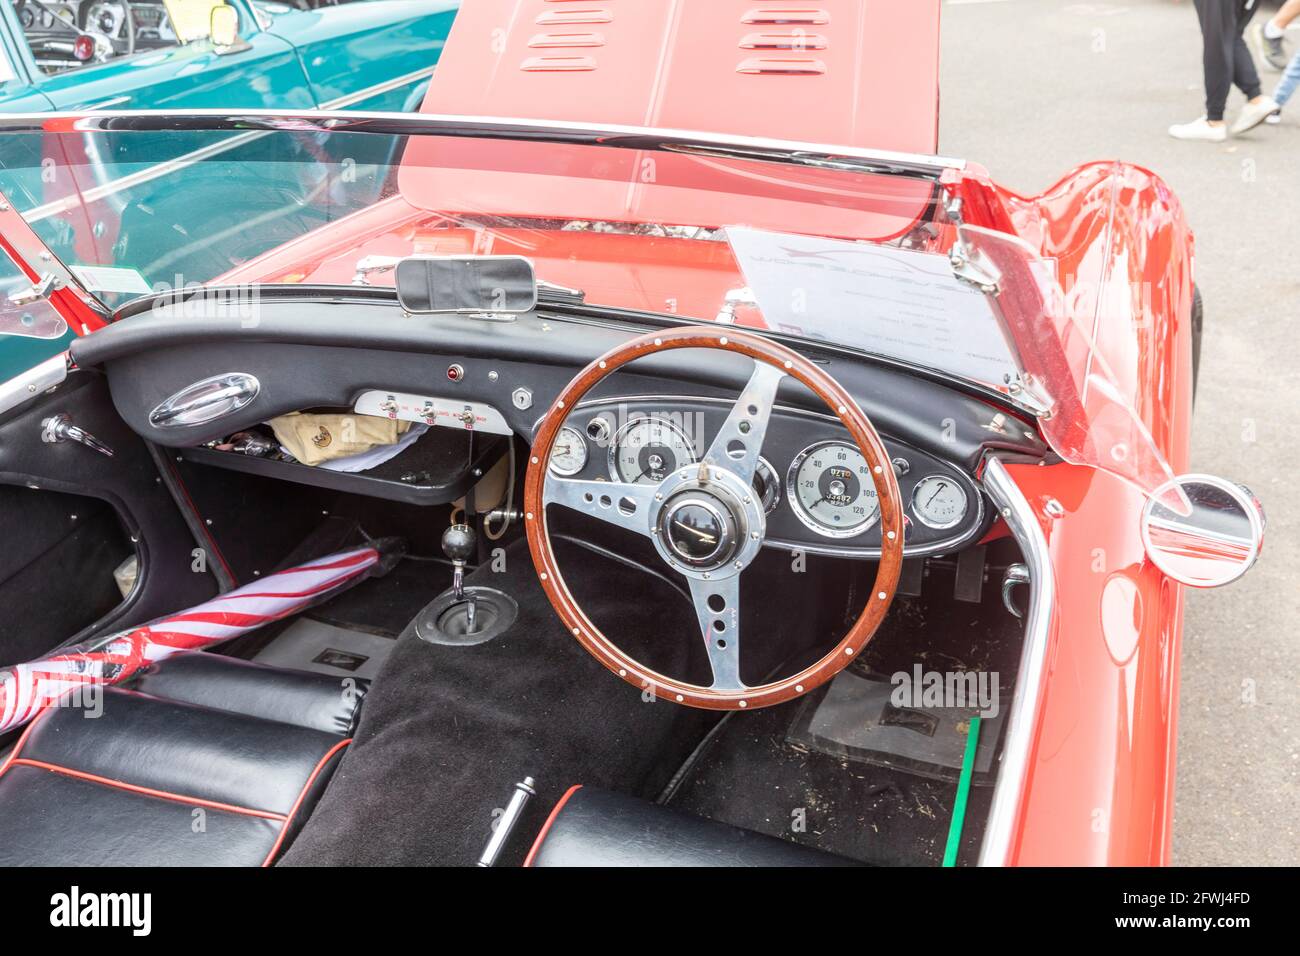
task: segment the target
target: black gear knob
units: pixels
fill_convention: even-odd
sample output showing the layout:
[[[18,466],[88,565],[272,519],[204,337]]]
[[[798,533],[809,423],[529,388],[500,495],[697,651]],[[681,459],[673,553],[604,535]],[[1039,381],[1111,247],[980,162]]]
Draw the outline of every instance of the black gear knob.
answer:
[[[443,550],[448,559],[458,564],[464,564],[475,554],[476,544],[476,533],[470,526],[463,524],[455,524],[447,528],[442,537],[441,544]]]

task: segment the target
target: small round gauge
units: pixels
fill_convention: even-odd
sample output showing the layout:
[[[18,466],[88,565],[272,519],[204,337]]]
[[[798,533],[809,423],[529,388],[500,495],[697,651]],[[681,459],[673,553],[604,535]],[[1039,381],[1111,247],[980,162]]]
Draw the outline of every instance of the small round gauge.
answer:
[[[943,476],[935,475],[924,478],[916,485],[912,498],[912,510],[921,523],[933,529],[940,530],[951,528],[960,523],[966,515],[969,503],[966,491],[956,480]]]
[[[766,514],[772,514],[780,500],[781,495],[780,482],[776,471],[766,459],[760,456],[757,462],[752,483]]]
[[[788,491],[796,516],[807,526],[819,534],[829,537],[849,537],[859,534],[875,524],[878,517],[878,497],[871,477],[870,468],[861,452],[852,445],[831,441],[813,445],[801,452],[791,464],[787,479]]]
[[[565,425],[560,428],[553,444],[549,467],[554,473],[563,477],[570,477],[582,471],[588,461],[588,453],[585,440],[575,428]]]
[[[655,417],[639,417],[631,420],[620,429],[610,447],[609,462],[612,479],[635,484],[658,484],[679,467],[696,463],[698,459],[687,436],[678,426],[664,419]]]

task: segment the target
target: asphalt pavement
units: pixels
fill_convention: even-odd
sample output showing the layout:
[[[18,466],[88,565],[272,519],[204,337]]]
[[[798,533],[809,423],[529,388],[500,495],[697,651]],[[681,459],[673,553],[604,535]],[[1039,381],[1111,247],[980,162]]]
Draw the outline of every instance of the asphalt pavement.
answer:
[[[1293,101],[1280,126],[1267,126],[1222,144],[1180,142],[1167,136],[1167,126],[1204,115],[1199,29],[1190,0],[1132,0],[1099,4],[1061,0],[944,0],[939,151],[985,164],[998,182],[1024,193],[1041,192],[1081,162],[1103,159],[1129,160],[1158,172],[1180,196],[1197,236],[1196,274],[1207,307],[1201,374],[1194,424],[1192,470],[1222,475],[1249,485],[1264,502],[1268,519],[1265,553],[1249,576],[1225,589],[1191,593],[1185,622],[1173,860],[1178,865],[1296,864],[1300,857],[1300,575],[1296,570],[1300,508],[1300,265],[1290,257],[1300,249],[1300,95]],[[1267,93],[1279,77],[1257,59]],[[1244,100],[1235,90],[1229,102],[1229,122]],[[1300,49],[1300,30],[1291,30],[1288,42]]]

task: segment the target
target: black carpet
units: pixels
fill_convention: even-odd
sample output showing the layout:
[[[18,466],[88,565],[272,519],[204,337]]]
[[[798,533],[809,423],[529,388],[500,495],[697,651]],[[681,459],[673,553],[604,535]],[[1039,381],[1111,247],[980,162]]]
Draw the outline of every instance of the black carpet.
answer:
[[[675,808],[873,864],[938,866],[943,858],[955,795],[955,785],[885,768],[847,761],[790,744],[785,737],[802,701],[750,713],[732,713],[668,802]],[[991,788],[972,787],[958,865],[973,864],[978,852],[980,822],[987,817]]]
[[[580,783],[651,797],[660,791],[717,717],[664,702],[644,702],[637,690],[605,670],[563,629],[542,592],[526,548],[520,542],[507,550],[505,570],[480,569],[466,583],[500,588],[517,600],[521,616],[512,631],[486,644],[469,647],[432,646],[419,641],[410,630],[404,633],[369,691],[355,740],[312,816],[280,865],[473,865],[488,839],[496,810],[505,806],[517,781],[533,775],[537,791],[498,865],[520,863],[554,803],[571,784]],[[595,622],[628,637],[627,650],[657,646],[666,660],[698,626],[689,603],[667,582],[568,543],[555,543],[562,566],[582,569],[568,576],[575,595]]]

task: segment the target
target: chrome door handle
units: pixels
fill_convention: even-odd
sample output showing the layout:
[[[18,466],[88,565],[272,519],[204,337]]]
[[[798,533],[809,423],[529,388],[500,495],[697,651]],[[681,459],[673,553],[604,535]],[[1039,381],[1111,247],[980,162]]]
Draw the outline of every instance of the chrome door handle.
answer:
[[[153,427],[175,427],[205,424],[244,408],[256,398],[260,391],[260,382],[249,373],[227,373],[196,382],[176,393],[153,409],[148,418]]]
[[[44,443],[57,443],[70,440],[82,444],[95,451],[108,457],[114,457],[114,450],[81,428],[72,424],[70,416],[64,412],[43,420],[41,438]]]

